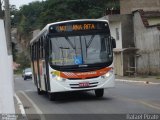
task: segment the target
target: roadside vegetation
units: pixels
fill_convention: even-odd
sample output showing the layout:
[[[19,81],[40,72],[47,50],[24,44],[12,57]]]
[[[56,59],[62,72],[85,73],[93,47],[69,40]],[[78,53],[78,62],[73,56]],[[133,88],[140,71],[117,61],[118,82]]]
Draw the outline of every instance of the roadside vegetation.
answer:
[[[29,52],[28,44],[32,37],[32,31],[38,29],[42,29],[46,24],[59,21],[75,19],[82,19],[99,18],[103,16],[104,16],[105,12],[110,9],[119,10],[119,0],[45,0],[47,1],[38,2],[40,1],[33,2],[28,5],[24,5],[19,8],[21,9],[16,9],[16,6],[12,5],[11,6],[11,16],[14,16],[11,23],[13,28],[17,28],[18,32],[17,34],[17,38],[20,43],[25,43],[25,45],[23,45],[24,50],[24,54]],[[29,57],[22,53],[20,54],[16,54],[14,55],[15,61],[20,62],[21,66],[21,69],[28,66],[29,61]]]

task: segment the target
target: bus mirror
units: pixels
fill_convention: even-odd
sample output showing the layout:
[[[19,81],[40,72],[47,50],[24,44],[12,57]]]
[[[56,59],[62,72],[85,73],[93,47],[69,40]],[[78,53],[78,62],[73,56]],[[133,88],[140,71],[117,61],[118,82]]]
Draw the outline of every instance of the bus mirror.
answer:
[[[114,38],[112,37],[111,36],[112,43],[112,47],[115,48],[116,48],[116,42]]]

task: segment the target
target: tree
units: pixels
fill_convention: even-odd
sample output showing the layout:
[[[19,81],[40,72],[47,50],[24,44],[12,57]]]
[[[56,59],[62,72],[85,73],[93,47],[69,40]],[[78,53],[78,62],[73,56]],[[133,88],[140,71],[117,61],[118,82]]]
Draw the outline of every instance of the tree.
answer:
[[[117,2],[113,2],[113,0],[47,0],[45,1],[40,2],[38,1],[29,3],[28,5],[24,5],[20,7],[20,10],[18,10],[14,7],[16,6],[11,6],[11,10],[13,15],[15,16],[12,22],[18,29],[19,38],[25,40],[25,43],[28,44],[31,39],[31,34],[33,30],[43,28],[46,24],[61,21],[75,19],[81,19],[94,18],[96,19],[102,17],[106,9],[107,8],[111,8],[114,6],[119,6],[119,3]],[[117,1],[119,0],[114,0]]]
[[[27,21],[25,21],[28,27],[30,27],[29,30],[33,30],[35,29],[44,27],[47,24],[53,22],[67,20],[74,19],[93,18],[98,18],[102,16],[106,9],[107,8],[111,8],[114,6],[115,9],[119,4],[118,2],[111,0],[88,0],[45,0],[47,1],[37,2],[33,2],[28,5],[25,5],[21,7],[19,12],[21,16],[20,21],[23,21],[23,16],[30,19],[27,19]],[[27,31],[26,31],[27,33],[29,32]],[[26,30],[28,30],[27,28]]]

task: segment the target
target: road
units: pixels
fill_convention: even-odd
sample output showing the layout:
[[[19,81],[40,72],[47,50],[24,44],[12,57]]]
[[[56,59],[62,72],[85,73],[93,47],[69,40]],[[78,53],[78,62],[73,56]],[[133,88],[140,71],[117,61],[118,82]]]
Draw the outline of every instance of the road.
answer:
[[[96,98],[93,91],[87,92],[86,92],[64,93],[60,95],[58,100],[56,101],[49,101],[47,95],[38,95],[36,91],[36,88],[31,80],[24,81],[20,76],[16,76],[18,77],[15,77],[15,90],[17,95],[21,101],[25,109],[26,114],[40,114],[57,115],[56,119],[61,116],[61,118],[63,114],[64,119],[68,119],[68,120],[77,118],[77,116],[81,114],[81,117],[86,117],[85,115],[92,118],[96,119],[97,116],[102,114],[101,118],[104,115],[108,114],[110,115],[104,117],[113,117],[116,113],[117,119],[120,117],[123,119],[127,117],[125,116],[132,113],[137,113],[139,114],[144,113],[148,114],[151,113],[153,114],[160,113],[160,95],[159,93],[160,89],[160,85],[156,85],[140,83],[131,83],[116,81],[116,87],[111,89],[106,89],[103,98]],[[40,116],[41,119],[48,119],[52,117],[44,116]],[[71,117],[65,115],[77,115]],[[160,116],[158,116],[159,118],[160,120]]]

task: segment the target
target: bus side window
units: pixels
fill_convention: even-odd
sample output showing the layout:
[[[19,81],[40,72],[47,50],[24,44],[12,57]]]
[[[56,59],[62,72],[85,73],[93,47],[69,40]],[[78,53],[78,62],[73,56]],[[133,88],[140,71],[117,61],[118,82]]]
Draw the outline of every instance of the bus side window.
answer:
[[[40,37],[40,57],[42,60],[42,47],[43,43],[42,45],[42,39]]]
[[[35,51],[36,53],[35,48],[35,42],[33,45],[33,60],[35,60],[35,56],[36,54]]]
[[[33,51],[34,53],[33,45],[31,47],[31,60],[33,60],[33,54],[34,56]]]
[[[41,50],[42,58],[44,58],[44,40],[42,36],[41,41]]]
[[[39,59],[38,58],[38,43],[36,41],[35,46],[35,60]]]
[[[42,52],[43,54],[43,58],[45,58],[45,40],[46,42],[45,38],[46,40],[45,36],[41,37],[43,38],[43,48]]]
[[[37,43],[35,43],[35,60],[37,60]]]
[[[32,61],[32,46],[31,45],[29,46],[30,50],[30,55]]]
[[[38,61],[39,58],[39,54],[38,56],[39,52],[39,48],[38,44],[39,45],[37,40],[36,47],[36,58]]]
[[[40,59],[40,38],[39,41],[37,43],[37,47],[38,51],[37,49],[37,55],[38,57],[36,58]]]

